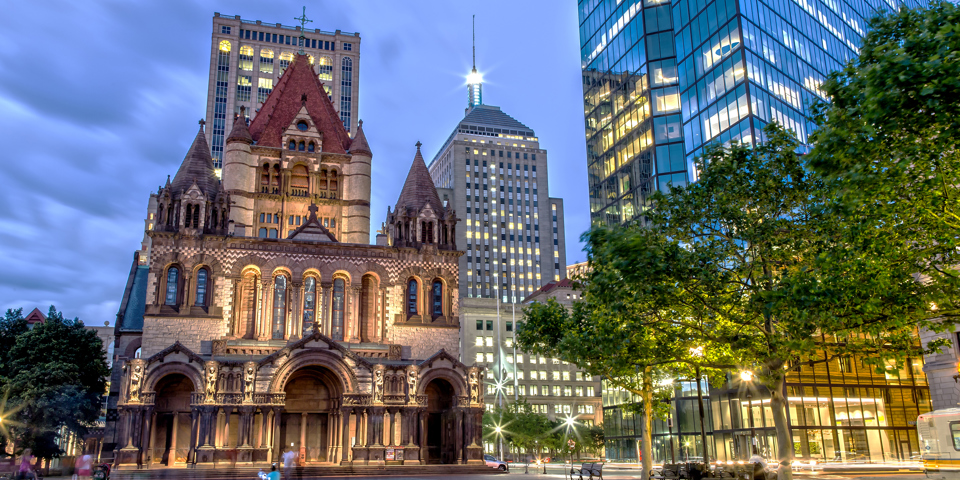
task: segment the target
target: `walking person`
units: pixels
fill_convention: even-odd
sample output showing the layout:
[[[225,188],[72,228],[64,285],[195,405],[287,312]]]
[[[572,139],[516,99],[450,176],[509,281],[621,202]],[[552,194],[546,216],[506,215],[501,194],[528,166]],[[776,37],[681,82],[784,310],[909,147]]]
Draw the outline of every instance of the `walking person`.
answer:
[[[91,454],[84,454],[77,459],[76,466],[76,475],[78,476],[78,480],[89,480],[92,475],[92,463],[93,459]]]
[[[290,474],[293,467],[294,467],[294,463],[298,455],[292,448],[285,448],[285,452],[282,457],[283,465],[284,469],[283,480],[291,480]]]
[[[32,449],[26,448],[22,453],[18,476],[19,480],[26,480],[28,479],[37,480],[37,478],[33,465],[35,458],[32,454]]]

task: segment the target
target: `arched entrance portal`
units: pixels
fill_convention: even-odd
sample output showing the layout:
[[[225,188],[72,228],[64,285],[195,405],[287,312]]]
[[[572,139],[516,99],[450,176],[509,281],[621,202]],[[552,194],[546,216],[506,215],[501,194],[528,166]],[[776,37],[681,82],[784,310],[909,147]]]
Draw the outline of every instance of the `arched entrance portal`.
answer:
[[[280,451],[291,449],[299,453],[301,462],[331,462],[337,460],[334,454],[337,437],[335,433],[336,422],[334,418],[343,390],[342,383],[332,371],[322,366],[308,366],[296,371],[284,387],[285,396],[285,405],[280,427]]]
[[[433,464],[456,464],[456,414],[453,408],[454,389],[448,381],[439,378],[433,380],[426,386],[425,391],[428,400],[426,414],[426,449],[425,462]]]
[[[155,388],[156,393],[155,408],[155,425],[150,443],[152,449],[150,453],[151,463],[159,463],[170,466],[186,463],[190,448],[191,436],[191,395],[195,389],[193,382],[183,374],[173,373],[160,379]]]

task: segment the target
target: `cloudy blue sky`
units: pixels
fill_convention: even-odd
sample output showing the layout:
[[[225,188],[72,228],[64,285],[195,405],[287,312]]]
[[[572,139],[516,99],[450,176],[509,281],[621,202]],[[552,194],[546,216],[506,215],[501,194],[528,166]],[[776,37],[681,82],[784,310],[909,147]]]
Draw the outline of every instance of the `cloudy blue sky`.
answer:
[[[426,156],[431,159],[463,115],[467,100],[464,78],[470,67],[470,16],[477,15],[477,65],[485,75],[484,98],[535,130],[549,155],[550,195],[565,198],[568,262],[584,259],[578,237],[589,225],[579,62],[576,3],[572,0],[486,0],[479,2],[441,0],[263,1],[208,2],[179,0],[147,1],[6,1],[0,11],[0,132],[4,145],[0,182],[0,308],[47,309],[51,304],[93,326],[114,321],[133,254],[142,238],[147,197],[178,168],[205,110],[213,12],[292,25],[304,4],[315,28],[359,32],[362,37],[359,109],[374,156],[372,219],[376,229],[389,206],[396,200],[418,140],[423,142]]]

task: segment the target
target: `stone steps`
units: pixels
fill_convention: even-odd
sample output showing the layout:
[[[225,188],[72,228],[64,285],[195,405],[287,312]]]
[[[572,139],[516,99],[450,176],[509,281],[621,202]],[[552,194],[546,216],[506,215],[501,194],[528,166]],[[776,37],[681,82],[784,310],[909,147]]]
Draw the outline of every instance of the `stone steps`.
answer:
[[[363,465],[310,465],[303,467],[296,467],[291,475],[295,479],[334,476],[420,475],[453,475],[453,476],[500,473],[495,469],[482,465],[391,465],[385,466]],[[110,475],[111,480],[156,480],[160,479],[197,480],[256,480],[261,467],[224,467],[174,468],[157,468],[146,470],[114,470]]]

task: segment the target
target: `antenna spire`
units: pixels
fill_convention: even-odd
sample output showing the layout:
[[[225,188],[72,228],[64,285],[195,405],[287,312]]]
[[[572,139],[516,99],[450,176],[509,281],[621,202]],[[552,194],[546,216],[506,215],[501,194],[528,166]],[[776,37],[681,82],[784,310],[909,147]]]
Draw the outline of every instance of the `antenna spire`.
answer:
[[[472,15],[472,38],[473,64],[473,70],[476,71],[475,50],[475,15],[476,14]]]

